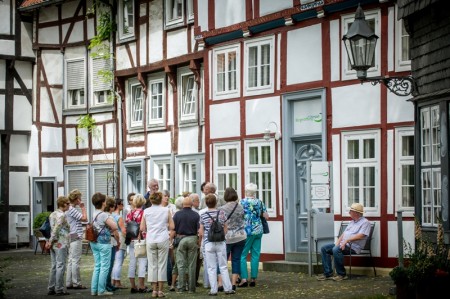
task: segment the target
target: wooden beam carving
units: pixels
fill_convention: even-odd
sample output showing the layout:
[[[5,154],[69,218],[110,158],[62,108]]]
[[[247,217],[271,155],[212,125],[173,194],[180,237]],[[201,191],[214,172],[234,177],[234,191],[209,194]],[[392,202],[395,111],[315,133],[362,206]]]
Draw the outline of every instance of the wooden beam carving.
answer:
[[[165,72],[168,77],[170,85],[171,85],[174,93],[177,92],[177,83],[176,74],[176,70],[174,66],[165,66],[164,69]]]

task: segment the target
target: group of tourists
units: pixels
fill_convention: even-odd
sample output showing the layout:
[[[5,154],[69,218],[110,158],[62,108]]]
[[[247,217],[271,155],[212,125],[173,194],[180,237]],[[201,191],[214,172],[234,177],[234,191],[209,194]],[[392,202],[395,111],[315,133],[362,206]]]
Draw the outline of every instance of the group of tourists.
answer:
[[[125,256],[129,256],[128,275],[132,293],[151,293],[151,297],[165,297],[164,286],[167,282],[170,291],[181,293],[195,293],[199,283],[200,269],[203,265],[203,286],[209,289],[209,295],[215,296],[221,291],[227,294],[234,294],[237,287],[256,287],[263,231],[261,217],[268,219],[268,214],[264,203],[256,197],[257,185],[250,183],[245,186],[245,197],[239,200],[237,193],[232,187],[226,188],[222,199],[217,195],[215,184],[206,182],[201,185],[203,197],[195,193],[185,192],[175,200],[175,204],[170,203],[170,193],[166,190],[160,192],[158,181],[152,178],[147,184],[147,194],[130,193],[127,197],[128,205],[125,209],[123,199],[115,199],[96,192],[92,197],[92,203],[95,209],[92,216],[92,224],[97,234],[97,240],[89,242],[94,258],[94,265],[90,288],[92,296],[112,296],[117,289],[125,288],[121,282],[122,268]],[[81,200],[81,192],[73,189],[67,197],[61,195],[57,200],[57,209],[50,215],[51,235],[46,244],[51,256],[51,267],[48,288],[48,295],[68,295],[67,289],[87,289],[81,282],[80,271],[80,264],[84,235],[82,223],[87,221],[86,208]],[[126,229],[138,225],[138,232],[132,236]],[[210,230],[216,234],[222,230],[223,238],[212,239]],[[250,265],[250,278],[247,267],[247,255],[251,254]],[[231,278],[228,269],[228,259],[231,259]],[[145,251],[142,257],[140,250],[145,241]],[[152,287],[146,287],[145,276]]]

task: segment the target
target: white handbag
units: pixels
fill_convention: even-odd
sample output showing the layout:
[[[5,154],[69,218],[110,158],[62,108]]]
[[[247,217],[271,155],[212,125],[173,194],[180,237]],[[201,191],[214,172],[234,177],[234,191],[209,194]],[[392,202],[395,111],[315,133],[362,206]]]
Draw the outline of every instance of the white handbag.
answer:
[[[147,255],[146,244],[145,240],[135,240],[134,243],[134,253],[136,258],[145,258]]]

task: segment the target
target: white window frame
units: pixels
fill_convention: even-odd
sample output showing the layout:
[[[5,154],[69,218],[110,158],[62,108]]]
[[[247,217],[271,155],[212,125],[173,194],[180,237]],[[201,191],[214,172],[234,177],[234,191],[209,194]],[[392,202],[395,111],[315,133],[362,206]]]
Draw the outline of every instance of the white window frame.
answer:
[[[128,100],[129,120],[129,125],[131,129],[137,128],[141,128],[143,127],[144,119],[144,111],[145,107],[144,105],[145,101],[145,97],[144,90],[142,86],[139,81],[135,80],[130,80],[128,87],[128,94],[127,98],[130,100]],[[134,109],[135,103],[135,97],[134,99],[135,92],[138,87],[142,90],[142,103],[141,107],[142,119],[138,121],[134,120],[135,107]]]
[[[382,41],[381,30],[380,26],[381,14],[380,10],[369,10],[364,12],[366,21],[374,20],[375,34],[379,37],[376,45],[374,61],[374,66],[367,70],[367,77],[376,76],[380,76],[380,65],[381,47]],[[342,80],[352,80],[357,79],[356,75],[356,71],[350,68],[350,64],[344,43],[341,43],[342,70]],[[353,22],[355,17],[354,13],[342,16],[341,21],[342,26],[341,31],[345,33],[348,32],[349,25]]]
[[[187,1],[186,6],[187,4],[187,17],[188,23],[193,23],[194,21],[194,1],[192,0],[185,0]]]
[[[198,109],[199,103],[198,98],[199,92],[197,84],[195,81],[195,75],[191,71],[187,71],[187,67],[179,70],[178,82],[179,108],[179,124],[182,125],[188,123],[196,123],[198,118]],[[193,85],[190,93],[188,93],[189,83],[191,81]]]
[[[165,82],[164,78],[151,78],[148,82],[148,105],[147,103],[148,109],[147,115],[148,121],[148,125],[153,126],[160,126],[165,124],[166,104]],[[156,96],[161,99],[161,105],[157,105],[161,113],[161,117],[153,118],[153,111],[155,107],[153,104],[153,97]],[[153,94],[153,85],[160,84],[161,86],[161,94]]]
[[[437,215],[440,215],[442,211],[441,176],[440,131],[441,133],[440,122],[440,108],[438,104],[433,106],[421,107],[419,113],[420,117],[421,161],[421,200],[422,226],[428,226],[437,227],[438,223]]]
[[[126,39],[133,38],[135,34],[135,28],[136,24],[135,19],[135,14],[136,8],[135,10],[134,0],[119,0],[119,39],[122,40]],[[131,4],[132,11],[131,13],[127,11],[124,8],[124,4],[127,2]],[[133,23],[130,27],[129,21],[129,17],[130,15]],[[126,12],[129,16],[124,16]],[[127,29],[124,29],[126,25]]]
[[[184,25],[184,18],[185,4],[185,0],[165,0],[164,12],[165,18],[165,24],[166,28],[174,27],[180,25]],[[175,17],[173,17],[174,9],[174,5],[177,4],[181,5],[180,14]]]
[[[239,97],[240,93],[240,66],[241,62],[240,53],[241,52],[239,43],[235,45],[230,45],[225,47],[219,48],[213,50],[213,80],[214,100],[218,100]],[[230,73],[229,66],[229,60],[228,58],[229,54],[235,52],[235,81],[236,89],[229,89],[229,78],[228,74]],[[218,55],[224,55],[224,90],[219,92],[218,88],[219,84],[218,75]]]
[[[255,183],[258,185],[257,196],[264,202],[270,217],[276,217],[276,188],[275,150],[274,141],[272,140],[268,142],[261,139],[249,140],[245,141],[245,184],[251,183]],[[258,164],[250,164],[250,147],[256,147],[258,151],[258,157],[262,158],[262,147],[269,147],[270,153],[270,163],[266,163],[262,164],[260,160]],[[269,173],[270,177],[270,186],[265,186],[263,175]],[[253,181],[250,176],[251,173],[257,173],[258,177],[258,182]],[[264,198],[261,194],[266,194],[270,191],[270,198]]]
[[[380,216],[380,184],[381,180],[380,175],[380,150],[380,130],[374,131],[342,132],[342,199],[342,215],[348,216],[348,214],[350,207],[353,202],[349,202],[349,196],[348,187],[349,189],[348,172],[350,167],[359,169],[359,178],[358,193],[360,194],[359,201],[364,206],[365,216]],[[366,198],[364,198],[364,187],[369,188],[364,183],[364,167],[374,167],[374,201],[373,206],[369,205]],[[364,140],[374,139],[374,158],[363,158],[364,147],[363,146]],[[359,141],[358,159],[348,159],[348,141]]]
[[[401,20],[396,20],[395,25],[395,49],[396,53],[395,60],[395,67],[397,72],[406,71],[411,71],[411,63],[410,56],[408,60],[404,60],[402,55],[403,51],[403,39],[406,38],[408,39],[408,54],[409,52],[410,43],[411,39],[409,37],[408,33],[403,31],[404,29],[404,23],[403,19],[399,19]],[[398,14],[398,5],[395,5],[396,17]],[[408,37],[404,36],[405,32]]]
[[[91,58],[91,85],[92,86],[91,93],[91,103],[92,107],[100,107],[114,104],[108,101],[108,98],[112,88],[112,82],[104,82],[104,79],[97,73],[102,70],[106,71],[110,71],[110,61],[106,59],[100,58]],[[100,101],[100,96],[104,98],[103,102]]]
[[[404,155],[403,142],[402,143],[403,137],[410,137],[414,138],[414,127],[409,127],[407,128],[397,128],[395,131],[395,150],[396,148],[395,161],[396,165],[395,166],[395,203],[396,211],[401,210],[404,212],[403,215],[405,217],[410,217],[414,216],[414,202],[412,206],[404,205],[403,202],[403,188],[411,188],[415,189],[414,181],[415,177],[415,173],[413,170],[412,181],[413,179],[412,185],[404,185],[403,178],[404,175],[403,170],[403,166],[414,167],[414,155]],[[413,150],[415,149],[413,144]]]
[[[65,83],[66,109],[78,109],[87,107],[86,81],[86,66],[84,58],[76,58],[74,59],[69,59],[65,60]],[[83,64],[82,70],[77,73],[73,75],[69,74],[69,65],[74,64],[78,64]],[[73,95],[71,91],[77,92],[75,95],[79,100],[82,92],[84,98],[83,103],[79,103],[74,105],[72,99]],[[75,77],[72,79],[68,77]]]
[[[241,162],[240,151],[240,142],[232,142],[228,143],[218,143],[213,145],[214,151],[214,182],[217,187],[217,192],[219,197],[223,198],[225,188],[230,187],[234,188],[238,194],[241,194],[240,177]],[[235,152],[236,165],[229,165],[230,157],[230,152],[234,150]],[[225,154],[224,165],[219,165],[220,151],[224,151]],[[236,186],[233,186],[230,182],[230,175],[234,174],[236,175]],[[219,179],[221,175],[226,178],[223,180]]]
[[[161,190],[167,190],[170,192],[172,189],[171,185],[172,179],[172,164],[170,160],[159,160],[154,162],[154,177],[158,180],[159,184]]]
[[[261,94],[272,93],[274,92],[274,74],[276,66],[274,57],[275,49],[275,36],[271,36],[258,39],[254,39],[244,42],[244,96],[259,95]],[[248,78],[249,74],[249,64],[250,60],[249,57],[250,53],[249,49],[253,47],[257,47],[258,53],[260,58],[261,46],[269,45],[270,52],[269,57],[269,68],[270,68],[268,76],[269,76],[269,84],[265,85],[260,85],[260,79],[257,79],[257,86],[249,87],[249,82]],[[262,66],[259,61],[257,64],[257,78],[261,78]]]
[[[198,194],[201,194],[200,186],[204,179],[205,174],[204,170],[205,166],[205,161],[204,154],[195,154],[193,155],[179,155],[175,157],[174,170],[175,179],[173,180],[176,182],[175,189],[175,194],[180,194],[185,191],[194,192]],[[191,170],[194,164],[196,168],[196,175],[195,179],[190,176],[186,176],[184,172],[185,169]],[[186,188],[193,189],[191,190],[186,190]]]

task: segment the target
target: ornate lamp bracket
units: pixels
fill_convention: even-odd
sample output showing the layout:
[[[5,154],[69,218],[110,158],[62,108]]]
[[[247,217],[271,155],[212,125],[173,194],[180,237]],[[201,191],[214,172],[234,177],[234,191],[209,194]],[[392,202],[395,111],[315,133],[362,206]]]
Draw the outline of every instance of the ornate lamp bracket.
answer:
[[[398,77],[392,77],[386,76],[388,77],[372,77],[361,79],[361,83],[366,81],[371,82],[372,85],[383,84],[393,93],[399,96],[417,95],[417,88],[415,80],[412,76]]]

